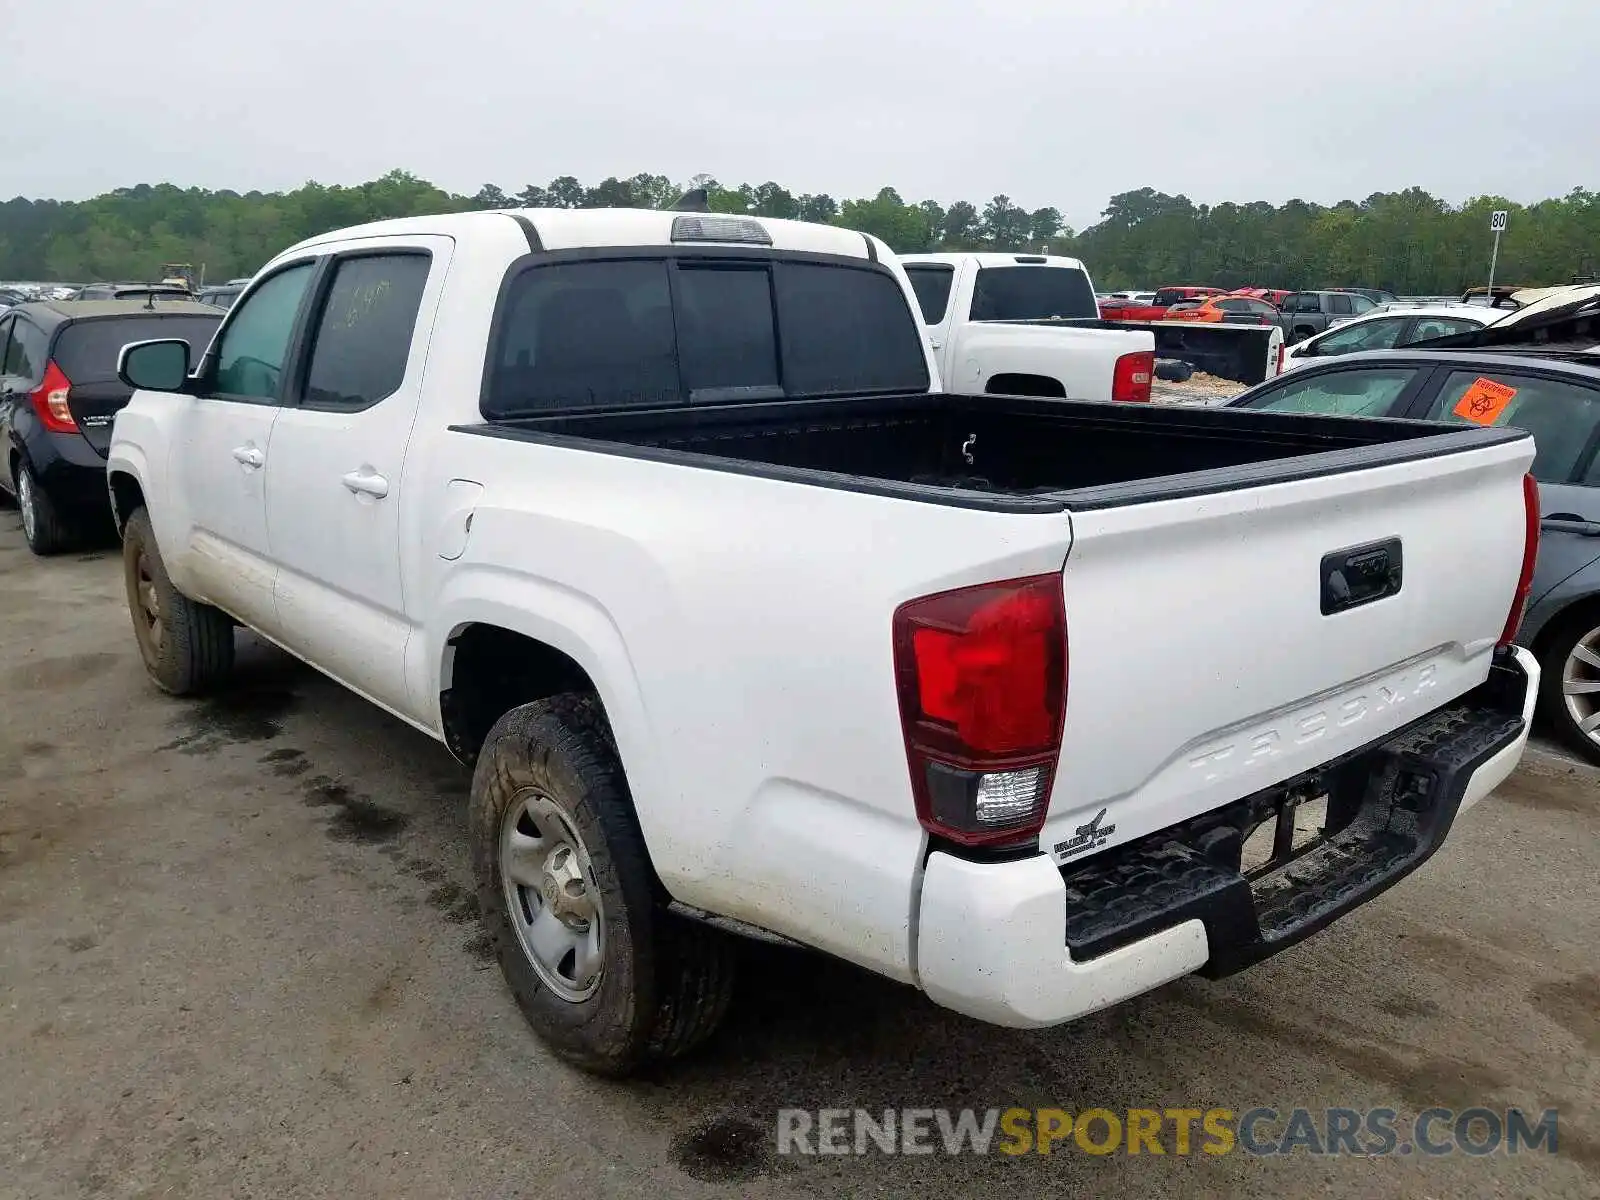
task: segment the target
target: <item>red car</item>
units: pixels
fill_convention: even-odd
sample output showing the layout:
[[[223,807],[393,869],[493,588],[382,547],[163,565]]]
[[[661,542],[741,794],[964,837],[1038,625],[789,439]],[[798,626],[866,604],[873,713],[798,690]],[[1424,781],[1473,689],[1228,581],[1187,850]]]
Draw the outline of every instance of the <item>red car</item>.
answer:
[[[1123,321],[1159,321],[1165,319],[1170,306],[1184,300],[1204,299],[1213,296],[1223,294],[1223,289],[1208,286],[1186,285],[1169,285],[1158,288],[1151,305],[1120,304],[1116,302],[1103,303],[1099,308],[1103,319]]]

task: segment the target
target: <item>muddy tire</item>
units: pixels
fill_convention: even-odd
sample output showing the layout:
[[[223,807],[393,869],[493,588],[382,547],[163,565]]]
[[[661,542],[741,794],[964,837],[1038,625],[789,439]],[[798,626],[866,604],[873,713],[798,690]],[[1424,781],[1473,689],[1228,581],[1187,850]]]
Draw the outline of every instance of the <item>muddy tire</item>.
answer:
[[[17,500],[25,539],[31,551],[38,556],[49,556],[61,553],[71,548],[77,541],[76,531],[59,512],[48,494],[39,483],[26,462],[18,461],[15,470]]]
[[[491,730],[479,755],[472,783],[469,826],[482,915],[510,989],[531,1027],[559,1056],[590,1072],[619,1077],[690,1050],[715,1031],[731,999],[734,958],[727,936],[667,912],[663,891],[649,860],[610,730],[596,700],[571,693],[521,706],[505,714]]]
[[[140,508],[129,517],[123,538],[123,563],[128,605],[139,650],[149,674],[164,691],[181,696],[200,694],[214,687],[231,673],[234,660],[234,627],[230,617],[214,607],[187,598],[174,587],[161,560],[146,508]]]

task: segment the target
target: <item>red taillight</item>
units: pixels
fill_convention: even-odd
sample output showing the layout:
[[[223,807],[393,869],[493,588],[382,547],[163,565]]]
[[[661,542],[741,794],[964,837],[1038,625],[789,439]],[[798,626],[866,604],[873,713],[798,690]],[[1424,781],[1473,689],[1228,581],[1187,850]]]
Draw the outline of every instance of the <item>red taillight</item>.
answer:
[[[1532,474],[1524,476],[1523,489],[1525,512],[1525,537],[1522,562],[1517,586],[1510,611],[1498,644],[1503,647],[1512,643],[1521,621],[1526,603],[1530,595],[1538,548],[1541,522],[1540,499],[1537,484]]]
[[[924,597],[899,606],[893,618],[893,641],[901,717],[918,818],[929,832],[964,845],[1015,843],[1035,837],[1043,823],[1060,748],[1067,675],[1067,640],[1061,578],[1051,574],[965,588]]]
[[[48,431],[59,433],[77,433],[78,428],[69,408],[69,400],[71,383],[53,359],[47,362],[42,384],[30,393],[30,399],[42,423]]]
[[[1275,375],[1280,375],[1283,373],[1286,355],[1286,343],[1280,342],[1277,350]]]
[[[1118,402],[1149,402],[1151,393],[1151,383],[1156,355],[1151,351],[1141,351],[1122,355],[1115,362],[1112,386],[1112,400]]]

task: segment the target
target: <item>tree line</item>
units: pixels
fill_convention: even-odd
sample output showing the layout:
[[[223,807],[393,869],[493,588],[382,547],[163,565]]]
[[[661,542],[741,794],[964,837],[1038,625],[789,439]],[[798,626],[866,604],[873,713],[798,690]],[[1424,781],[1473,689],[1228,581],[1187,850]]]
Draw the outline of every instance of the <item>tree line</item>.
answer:
[[[1097,223],[1076,232],[1054,206],[1028,210],[1002,193],[985,202],[907,201],[891,186],[868,198],[837,200],[828,194],[794,193],[774,182],[725,186],[704,175],[684,184],[650,173],[585,185],[570,175],[512,192],[488,183],[471,196],[452,193],[397,169],[378,179],[352,186],[309,183],[292,191],[264,193],[141,184],[78,202],[17,198],[0,204],[0,279],[70,281],[151,279],[168,262],[192,263],[209,281],[249,275],[286,245],[327,230],[384,218],[521,205],[536,207],[669,207],[690,184],[706,187],[712,210],[833,223],[878,235],[899,252],[950,250],[1045,251],[1082,257],[1102,288],[1153,287],[1166,283],[1285,287],[1376,286],[1404,294],[1450,294],[1483,280],[1488,268],[1491,210],[1511,212],[1496,277],[1504,283],[1551,284],[1600,275],[1600,193],[1583,188],[1524,207],[1498,197],[1479,197],[1457,206],[1417,188],[1325,205],[1303,201],[1202,204],[1147,188],[1113,195]]]

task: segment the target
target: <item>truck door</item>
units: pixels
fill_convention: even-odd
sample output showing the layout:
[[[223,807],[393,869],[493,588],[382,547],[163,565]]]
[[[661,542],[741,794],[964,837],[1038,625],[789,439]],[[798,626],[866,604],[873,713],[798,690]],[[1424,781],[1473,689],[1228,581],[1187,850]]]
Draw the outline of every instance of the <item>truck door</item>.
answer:
[[[454,244],[446,237],[363,239],[358,249],[336,250],[319,279],[308,319],[303,373],[278,416],[266,486],[266,511],[277,569],[275,596],[282,638],[289,647],[356,690],[402,714],[416,716],[405,686],[404,655],[411,628],[405,614],[399,547],[404,464],[418,405],[433,311]]]
[[[312,259],[287,265],[261,281],[229,316],[204,364],[198,390],[176,428],[169,468],[181,526],[178,568],[188,588],[244,622],[275,635],[272,564],[267,527],[264,480],[293,337],[316,266]]]
[[[911,263],[905,268],[917,298],[924,324],[925,334],[933,351],[941,380],[949,387],[951,357],[959,272],[957,266],[946,263]]]

